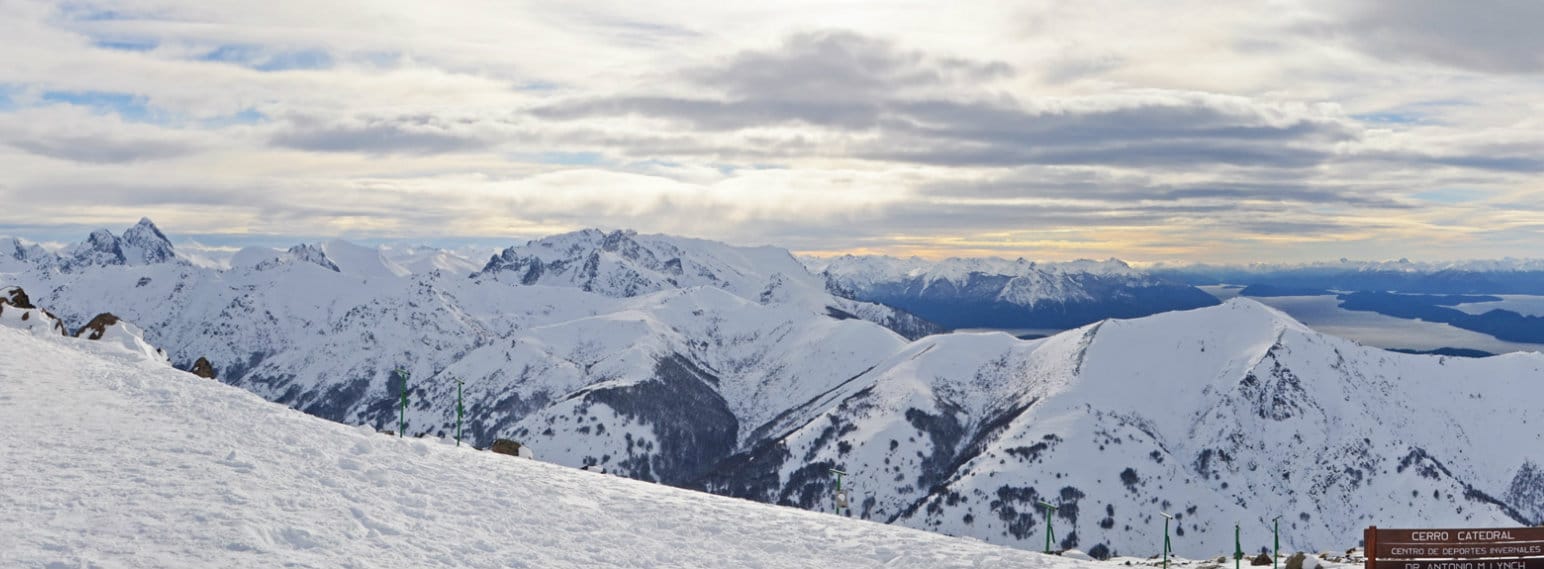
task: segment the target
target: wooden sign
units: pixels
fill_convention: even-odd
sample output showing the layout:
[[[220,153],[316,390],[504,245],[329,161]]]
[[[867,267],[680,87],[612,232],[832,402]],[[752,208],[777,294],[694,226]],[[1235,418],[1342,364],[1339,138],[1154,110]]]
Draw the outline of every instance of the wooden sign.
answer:
[[[1371,526],[1364,534],[1367,557],[1366,569],[1544,569],[1544,528],[1424,529],[1379,529]]]

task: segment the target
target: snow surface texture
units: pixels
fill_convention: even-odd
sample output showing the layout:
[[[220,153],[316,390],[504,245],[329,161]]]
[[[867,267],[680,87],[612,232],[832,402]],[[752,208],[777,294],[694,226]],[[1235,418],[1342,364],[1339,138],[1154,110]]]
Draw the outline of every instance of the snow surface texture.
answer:
[[[1086,564],[936,534],[702,494],[454,446],[446,440],[396,438],[303,415],[241,391],[176,370],[138,350],[43,332],[18,323],[50,320],[39,311],[6,307],[0,338],[0,412],[9,430],[0,443],[0,566],[11,568],[113,567],[540,568],[668,567],[672,568],[979,567],[1078,568]]]
[[[402,382],[390,370],[408,369],[408,433],[454,434],[456,379],[465,381],[468,440],[479,446],[503,436],[528,444],[542,460],[769,502],[830,511],[834,483],[829,468],[846,470],[854,516],[1039,550],[1044,528],[1035,501],[1057,502],[1057,541],[1096,555],[1152,555],[1161,542],[1160,509],[1177,514],[1175,549],[1192,557],[1231,552],[1231,523],[1255,527],[1283,514],[1283,546],[1309,550],[1346,546],[1368,525],[1515,525],[1544,519],[1544,355],[1516,354],[1479,360],[1393,354],[1312,332],[1285,315],[1250,300],[1130,321],[1106,321],[1033,342],[998,333],[938,335],[907,341],[908,314],[847,298],[782,250],[622,232],[583,231],[503,250],[472,277],[436,272],[401,276],[376,255],[351,254],[335,263],[322,245],[241,256],[250,261],[221,272],[172,261],[98,264],[49,257],[17,243],[4,276],[74,325],[109,311],[137,325],[182,368],[205,355],[222,380],[305,412],[346,423],[395,429]]]

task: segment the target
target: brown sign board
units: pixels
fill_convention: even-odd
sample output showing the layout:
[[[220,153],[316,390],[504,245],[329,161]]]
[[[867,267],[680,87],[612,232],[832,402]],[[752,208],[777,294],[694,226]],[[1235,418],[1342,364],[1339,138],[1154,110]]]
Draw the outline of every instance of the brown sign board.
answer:
[[[1380,529],[1372,526],[1363,533],[1368,554],[1365,569],[1544,569],[1544,527],[1528,528],[1414,529]]]
[[[1456,560],[1378,560],[1373,564],[1372,569],[1544,569],[1544,558],[1530,558],[1526,559],[1490,559]]]

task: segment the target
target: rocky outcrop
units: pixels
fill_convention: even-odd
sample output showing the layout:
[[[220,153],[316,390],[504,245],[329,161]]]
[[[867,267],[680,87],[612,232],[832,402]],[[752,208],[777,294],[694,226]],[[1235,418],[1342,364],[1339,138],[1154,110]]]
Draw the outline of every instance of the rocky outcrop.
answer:
[[[520,443],[508,439],[500,438],[495,440],[489,450],[496,453],[519,457],[522,456],[523,447]],[[529,450],[523,450],[528,456]]]
[[[4,296],[0,298],[0,304],[7,304],[24,309],[31,309],[36,308],[31,302],[29,297],[21,287],[8,287],[4,292]]]
[[[204,357],[199,357],[194,363],[189,371],[197,376],[208,379],[216,379],[216,372],[209,360]]]
[[[75,337],[84,337],[91,340],[100,340],[106,332],[107,328],[119,322],[119,318],[111,313],[101,313],[92,319],[84,326],[78,329],[74,334]]]

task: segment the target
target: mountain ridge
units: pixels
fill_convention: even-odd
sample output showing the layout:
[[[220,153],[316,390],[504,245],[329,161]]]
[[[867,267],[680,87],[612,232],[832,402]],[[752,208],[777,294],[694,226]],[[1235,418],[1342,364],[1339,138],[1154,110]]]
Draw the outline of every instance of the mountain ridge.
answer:
[[[108,311],[135,323],[182,368],[207,357],[220,380],[305,412],[344,423],[396,429],[400,397],[406,391],[408,433],[454,434],[457,379],[464,384],[468,441],[483,446],[496,437],[516,438],[559,465],[602,467],[626,476],[809,509],[830,509],[831,467],[846,471],[855,516],[1026,548],[1039,548],[1036,500],[1059,502],[1064,545],[1106,555],[1138,552],[1153,541],[1152,509],[1181,513],[1179,551],[1209,555],[1226,547],[1217,528],[1234,518],[1257,516],[1246,488],[1284,497],[1263,503],[1271,512],[1299,515],[1286,542],[1305,549],[1339,544],[1369,514],[1396,521],[1428,518],[1463,523],[1502,523],[1544,516],[1536,457],[1471,452],[1447,435],[1353,401],[1359,398],[1454,427],[1480,429],[1505,418],[1539,441],[1538,389],[1523,381],[1544,371],[1539,353],[1478,360],[1393,354],[1313,332],[1280,312],[1248,299],[1131,320],[1105,319],[1043,339],[1025,341],[1000,332],[905,336],[881,324],[898,310],[846,298],[838,285],[807,270],[784,250],[594,230],[539,240],[501,250],[478,273],[366,274],[332,263],[325,248],[304,245],[266,261],[219,271],[184,263],[102,264],[66,272],[44,260],[5,274],[71,323]],[[1400,376],[1427,395],[1411,400],[1394,388]],[[1381,505],[1385,511],[1349,512],[1352,499]],[[1293,477],[1280,481],[1262,473],[1286,464]],[[1373,430],[1384,424],[1407,426],[1394,437]],[[1485,401],[1509,401],[1501,412],[1483,411]],[[1460,401],[1450,413],[1433,402]],[[536,260],[544,268],[526,283]]]

